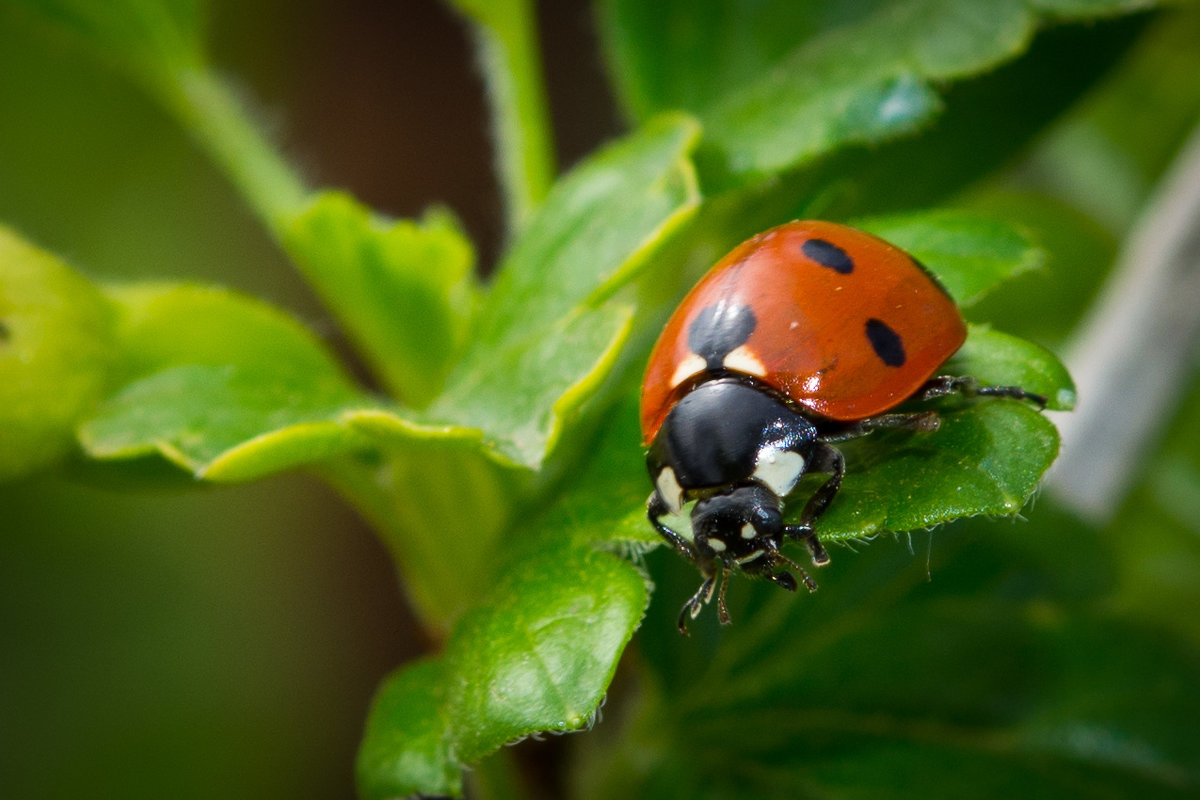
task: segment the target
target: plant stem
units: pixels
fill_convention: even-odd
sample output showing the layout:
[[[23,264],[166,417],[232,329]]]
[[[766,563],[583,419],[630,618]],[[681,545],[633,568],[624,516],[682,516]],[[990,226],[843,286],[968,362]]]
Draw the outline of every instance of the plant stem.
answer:
[[[504,0],[492,3],[480,3],[473,0],[456,0],[456,5],[475,21],[479,55],[488,89],[500,178],[505,199],[508,232],[511,236],[520,230],[544,198],[554,180],[556,170],[554,148],[537,34],[536,16],[531,0]]]
[[[1124,499],[1148,444],[1157,441],[1181,396],[1180,385],[1189,377],[1200,337],[1200,198],[1200,127],[1196,127],[1126,242],[1113,272],[1087,319],[1078,327],[1068,361],[1080,398],[1077,410],[1056,420],[1063,438],[1062,455],[1049,473],[1048,486],[1064,504],[1098,525],[1109,521]]]
[[[305,204],[308,192],[300,176],[267,139],[233,91],[216,74],[201,68],[182,68],[170,74],[169,79],[152,84],[155,94],[229,177],[251,207],[263,220],[276,239],[282,241],[286,225]]]
[[[428,634],[439,637],[447,635],[456,619],[476,602],[487,587],[497,541],[506,529],[512,513],[510,497],[529,493],[526,477],[500,468],[482,457],[468,456],[457,445],[413,439],[396,443],[401,452],[383,452],[382,461],[374,465],[352,457],[328,460],[314,471],[341,494],[369,522],[390,551],[403,576],[411,606]]]

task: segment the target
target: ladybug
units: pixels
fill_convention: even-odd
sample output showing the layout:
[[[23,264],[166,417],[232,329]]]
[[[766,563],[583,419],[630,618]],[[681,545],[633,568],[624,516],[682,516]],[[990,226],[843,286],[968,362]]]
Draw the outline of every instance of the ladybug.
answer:
[[[974,378],[934,374],[966,339],[966,326],[951,297],[932,274],[907,252],[865,232],[826,221],[794,221],[757,234],[721,259],[694,287],[668,321],[649,359],[641,394],[641,428],[653,490],[646,505],[649,521],[664,539],[699,568],[703,582],[681,609],[677,628],[686,635],[688,617],[695,618],[717,591],[719,622],[729,624],[725,590],[733,569],[764,578],[791,592],[798,588],[790,567],[812,592],[817,586],[801,566],[780,551],[786,540],[802,541],[817,567],[830,561],[813,528],[839,491],[845,471],[844,457],[833,444],[889,427],[931,432],[939,426],[935,411],[894,411],[899,404],[951,395],[1009,397],[1045,405],[1045,398],[1012,386],[981,386]],[[830,475],[809,498],[796,524],[784,524],[784,499],[809,471]],[[667,526],[662,517],[679,513],[692,501],[690,537]]]

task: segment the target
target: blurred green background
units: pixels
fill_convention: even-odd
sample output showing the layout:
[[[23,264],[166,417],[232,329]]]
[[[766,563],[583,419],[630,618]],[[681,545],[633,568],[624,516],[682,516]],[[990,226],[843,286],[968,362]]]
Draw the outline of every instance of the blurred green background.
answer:
[[[353,760],[371,694],[385,673],[428,646],[411,622],[384,548],[323,484],[296,475],[240,487],[136,495],[46,476],[0,487],[0,795],[19,798],[100,797],[351,797]],[[232,286],[292,310],[337,345],[336,330],[226,182],[175,125],[123,79],[72,48],[19,23],[0,0],[0,219],[95,278],[184,278]],[[433,201],[451,205],[481,247],[485,267],[499,250],[502,222],[482,95],[465,27],[435,0],[216,1],[210,36],[216,63],[243,86],[262,118],[314,184],[344,186],[380,211],[411,216]],[[1050,273],[1017,280],[978,312],[1009,330],[1057,345],[1093,294],[1106,267],[1200,110],[1196,15],[1156,26],[1137,71],[1104,88],[1036,143],[1033,151],[963,200],[1038,229],[1052,255]],[[1114,523],[1098,532],[1056,512],[1052,497],[1042,498],[1021,536],[1061,548],[1064,573],[1092,561],[1069,548],[1110,543],[1117,573],[1091,577],[1119,585],[1110,602],[1200,646],[1200,580],[1200,396],[1191,377],[1180,407],[1167,408],[1147,460],[1128,467],[1140,477]],[[542,2],[543,41],[561,165],[566,166],[621,129],[603,74],[588,3]],[[668,622],[675,592],[653,607],[656,630]]]

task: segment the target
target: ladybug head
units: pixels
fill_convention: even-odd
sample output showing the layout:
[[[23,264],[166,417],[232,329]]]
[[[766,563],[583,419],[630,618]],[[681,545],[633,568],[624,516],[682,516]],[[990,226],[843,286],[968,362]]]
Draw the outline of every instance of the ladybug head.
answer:
[[[686,623],[688,618],[695,618],[711,599],[719,583],[718,613],[721,623],[728,624],[729,617],[725,596],[729,576],[734,569],[762,577],[789,591],[795,591],[798,583],[788,568],[796,570],[810,591],[816,586],[801,566],[780,552],[780,545],[785,537],[804,538],[805,531],[783,524],[781,498],[769,488],[757,483],[745,483],[727,491],[700,498],[694,505],[691,516],[693,538],[689,552],[704,577],[702,584],[681,610],[678,623],[681,633],[687,634]]]
[[[798,484],[814,455],[818,431],[812,423],[777,396],[744,377],[722,375],[696,385],[686,392],[670,411],[647,452],[647,466],[655,486],[646,509],[651,523],[667,541],[699,567],[705,582],[684,608],[680,628],[687,615],[695,616],[712,597],[719,578],[718,610],[722,623],[729,620],[723,597],[728,575],[735,570],[760,576],[792,591],[798,584],[788,569],[796,570],[810,588],[814,585],[800,567],[779,552],[785,538],[802,539],[817,556],[819,546],[809,526],[785,526],[782,516],[783,498]],[[681,534],[663,523],[662,516],[680,513],[690,500],[696,500],[691,512],[691,538]]]
[[[701,555],[710,555],[715,560],[748,568],[755,562],[777,551],[784,528],[780,498],[772,491],[755,482],[698,500],[693,507],[691,518],[695,546]]]

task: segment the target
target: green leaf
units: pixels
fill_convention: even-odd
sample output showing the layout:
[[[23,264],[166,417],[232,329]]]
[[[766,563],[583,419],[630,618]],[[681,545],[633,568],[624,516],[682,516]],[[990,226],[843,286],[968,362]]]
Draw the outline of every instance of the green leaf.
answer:
[[[447,382],[446,392],[429,408],[429,417],[481,429],[503,457],[536,469],[554,445],[564,425],[611,370],[629,328],[630,306],[614,295],[637,277],[656,251],[695,210],[700,199],[688,155],[698,135],[693,120],[674,116],[660,119],[591,158],[557,185],[503,264],[485,304],[470,348]]]
[[[706,109],[754,85],[775,85],[781,92],[806,84],[816,90],[821,76],[846,87],[864,78],[909,72],[924,78],[944,80],[976,73],[1023,50],[1033,31],[1034,19],[1024,0],[967,0],[880,0],[870,3],[841,0],[833,2],[767,2],[752,10],[719,0],[690,3],[680,1],[640,4],[627,0],[605,0],[602,13],[611,58],[622,95],[639,117],[666,108]],[[801,65],[808,65],[816,74],[800,74]]]
[[[358,753],[356,768],[359,795],[364,798],[396,798],[413,796],[422,793],[430,795],[459,795],[462,790],[461,766],[451,759],[446,734],[446,721],[442,715],[444,678],[443,658],[435,658],[408,664],[389,677],[378,690],[366,724],[366,733]]]
[[[976,75],[1024,52],[1033,34],[1039,15],[1023,0],[891,0],[759,4],[753,11],[722,1],[641,3],[634,0],[606,0],[601,9],[607,49],[622,101],[637,119],[670,108],[685,108],[699,115],[719,169],[734,175],[779,172],[848,144],[877,142],[911,132],[927,123],[941,106],[930,84]],[[1113,13],[1117,4],[1106,3],[1096,13]]]
[[[820,518],[816,529],[823,540],[864,539],[886,531],[901,532],[927,528],[960,518],[981,515],[1015,515],[1025,506],[1058,452],[1058,434],[1052,423],[1038,412],[1015,401],[981,398],[965,410],[940,412],[941,427],[934,433],[893,433],[873,435],[874,441],[841,445],[849,464],[841,490],[825,515]],[[801,497],[820,484],[824,476],[805,479],[799,491]]]
[[[564,731],[588,727],[625,646],[642,617],[648,594],[642,571],[607,551],[622,547],[612,521],[645,496],[647,484],[637,443],[638,421],[635,401],[622,404],[569,482],[547,499],[535,520],[511,526],[504,542],[502,560],[491,559],[488,591],[472,596],[471,609],[456,625],[437,664],[401,670],[378,694],[358,763],[360,791],[367,798],[402,796],[417,790],[432,794],[459,792],[458,772],[507,741],[541,731]],[[452,530],[436,543],[443,562],[450,561],[450,573],[465,561],[466,551],[447,560],[458,532]],[[458,574],[458,597],[475,589],[471,578]]]
[[[118,311],[117,333],[122,354],[122,370],[127,379],[142,377],[166,368],[183,365],[235,365],[249,373],[287,371],[300,375],[320,376],[334,380],[345,375],[341,366],[311,332],[285,313],[257,299],[218,287],[173,283],[136,283],[104,287]]]
[[[352,387],[339,380],[308,374],[250,371],[233,366],[190,365],[166,369],[130,384],[108,400],[79,430],[80,441],[88,454],[97,459],[128,459],[157,453],[200,478],[217,481],[242,481],[315,462],[366,444],[363,438],[345,423],[343,414],[365,404]]]
[[[0,480],[21,476],[55,462],[71,449],[76,422],[91,411],[107,387],[110,369],[116,360],[113,309],[101,292],[91,283],[50,254],[32,246],[7,229],[0,226]]]
[[[101,460],[128,460],[158,454],[201,479],[221,481],[243,481],[297,466],[315,463],[351,449],[364,447],[365,438],[350,422],[353,413],[378,405],[358,392],[335,359],[311,333],[288,315],[260,301],[218,288],[189,285],[151,283],[111,287],[106,289],[117,311],[116,337],[123,359],[115,371],[131,382],[103,403],[80,428],[79,439],[88,455]]]
[[[1018,386],[1047,398],[1047,408],[1056,411],[1070,411],[1075,405],[1075,387],[1067,370],[1053,353],[1035,343],[980,325],[969,325],[967,341],[941,370],[945,374],[974,376],[986,385],[1003,386]]]
[[[644,578],[627,563],[608,553],[595,551],[580,535],[568,538],[554,529],[522,534],[537,541],[538,548],[520,548],[521,557],[510,562],[500,582],[478,606],[460,621],[439,660],[403,670],[387,682],[375,701],[357,766],[360,790],[367,799],[400,796],[418,791],[427,794],[458,794],[461,789],[458,771],[506,743],[542,731],[567,732],[588,727],[614,673],[620,655],[640,621],[648,597]]]
[[[340,319],[354,343],[395,396],[422,407],[438,393],[453,361],[463,348],[477,297],[473,250],[452,218],[444,214],[431,214],[422,222],[384,219],[344,193],[328,191],[313,196],[308,207],[291,222],[285,234],[285,247]]]
[[[634,311],[626,304],[613,302],[596,309],[581,309],[559,321],[543,335],[509,343],[492,353],[486,372],[465,377],[453,386],[457,397],[469,398],[460,402],[478,417],[486,413],[491,419],[481,421],[488,449],[515,464],[533,467],[558,443],[564,423],[571,420],[576,410],[598,391],[612,369],[629,335]],[[498,400],[499,384],[505,375],[509,380],[502,388],[505,398],[503,407],[487,405]],[[441,403],[432,412],[431,419],[446,408]],[[589,355],[596,359],[589,364],[582,360]]]
[[[959,306],[970,307],[1001,283],[1042,265],[1045,255],[1020,232],[1006,223],[955,210],[935,211],[860,220],[855,225],[904,249],[933,271]]]
[[[735,94],[701,117],[706,131],[706,143],[717,151],[705,164],[718,175],[751,176],[781,172],[847,145],[876,143],[916,132],[942,108],[936,93],[910,71],[899,69],[885,75],[847,76],[836,74],[832,62],[848,57],[852,61],[861,54],[819,53],[796,59],[774,75],[776,80],[753,85]]]
[[[1017,160],[1039,141],[1047,127],[1060,119],[1124,59],[1146,26],[1145,16],[1135,16],[1094,26],[1052,26],[1040,33],[1021,57],[991,72],[950,84],[944,91],[945,113],[921,135],[872,147],[846,149],[798,172],[794,179],[799,186],[825,186],[818,208],[827,218],[846,218],[963,203],[962,195]]]
[[[739,581],[729,592],[735,624],[721,630],[711,618],[698,619],[690,639],[682,640],[672,632],[675,601],[695,589],[695,572],[665,555],[655,577],[670,603],[651,607],[642,637],[637,706],[631,716],[604,725],[582,746],[582,766],[572,787],[580,798],[654,797],[679,798],[834,796],[897,798],[1068,796],[1184,798],[1200,789],[1200,740],[1193,722],[1200,705],[1188,687],[1200,663],[1195,652],[1134,617],[1114,612],[1104,572],[1115,570],[1109,540],[1063,515],[1048,514],[1043,522],[1008,528],[998,537],[993,523],[978,523],[937,539],[931,556],[884,541],[854,555],[836,553],[812,597],[790,595],[762,582]],[[1068,550],[1082,560],[1064,571],[1062,553]]]
[[[456,758],[471,764],[501,744],[540,731],[568,732],[586,727],[604,695],[620,655],[640,621],[648,596],[645,580],[632,566],[611,554],[594,551],[590,545],[574,542],[556,546],[550,545],[509,568],[489,602],[463,618],[446,650],[447,667],[459,678],[448,684],[446,707]]]

